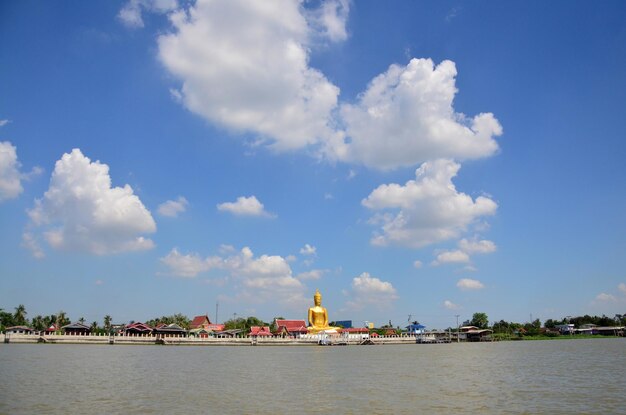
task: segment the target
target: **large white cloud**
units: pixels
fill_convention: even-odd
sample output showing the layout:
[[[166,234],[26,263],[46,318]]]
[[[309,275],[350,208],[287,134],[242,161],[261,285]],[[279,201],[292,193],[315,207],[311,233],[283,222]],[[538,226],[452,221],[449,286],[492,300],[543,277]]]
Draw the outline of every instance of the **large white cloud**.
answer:
[[[35,206],[28,212],[31,222],[24,242],[34,246],[37,238],[33,231],[39,230],[48,244],[53,248],[71,251],[84,251],[100,255],[150,249],[154,246],[153,242],[142,235],[156,232],[156,225],[151,215],[129,185],[122,187],[112,187],[108,166],[97,161],[93,162],[78,149],[74,149],[71,153],[65,154],[56,163],[51,178],[49,187],[42,198],[35,201]]]
[[[212,256],[204,258],[195,253],[187,254],[181,254],[176,248],[159,260],[168,268],[167,273],[174,276],[185,277],[195,277],[200,274],[215,270],[220,270],[226,272],[230,279],[234,283],[238,298],[256,302],[277,302],[289,305],[302,304],[305,300],[303,295],[305,287],[300,281],[309,278],[315,278],[315,274],[303,275],[295,278],[286,258],[278,255],[262,255],[256,258],[250,248],[245,247],[240,251],[227,256]]]
[[[457,191],[452,181],[461,166],[450,160],[441,159],[424,163],[416,171],[416,179],[407,181],[405,185],[393,184],[380,185],[361,203],[369,209],[386,212],[372,217],[370,223],[380,225],[380,230],[371,241],[374,245],[382,245],[394,244],[417,248],[458,237],[472,223],[481,217],[495,214],[498,206],[493,200],[485,196],[479,196],[474,200],[468,195]]]
[[[390,282],[384,281],[372,276],[368,272],[364,272],[357,277],[353,278],[351,286],[351,300],[347,302],[348,309],[359,310],[367,306],[373,306],[381,310],[390,308],[394,301],[398,299],[397,291]]]
[[[344,104],[341,108],[342,118],[347,128],[346,133],[350,140],[349,144],[339,143],[335,145],[336,157],[342,160],[361,163],[371,167],[386,169],[402,166],[411,166],[435,158],[473,159],[491,155],[499,148],[494,138],[502,133],[502,127],[491,113],[480,114],[470,119],[454,110],[452,104],[457,90],[455,84],[456,68],[454,62],[444,61],[435,67],[431,59],[412,59],[407,66],[391,65],[387,71],[373,79],[356,104]]]
[[[171,15],[174,32],[158,37],[159,56],[165,67],[183,83],[175,93],[189,110],[216,124],[238,131],[250,131],[272,141],[275,148],[281,150],[302,148],[316,143],[322,138],[330,135],[331,112],[337,105],[338,88],[326,79],[320,71],[309,67],[309,45],[311,28],[302,12],[302,6],[299,0],[261,1],[232,0],[226,1],[198,0],[196,4]]]
[[[22,193],[23,189],[21,182],[20,165],[17,155],[16,147],[9,142],[5,142],[0,142],[0,203],[4,201],[18,197]]]

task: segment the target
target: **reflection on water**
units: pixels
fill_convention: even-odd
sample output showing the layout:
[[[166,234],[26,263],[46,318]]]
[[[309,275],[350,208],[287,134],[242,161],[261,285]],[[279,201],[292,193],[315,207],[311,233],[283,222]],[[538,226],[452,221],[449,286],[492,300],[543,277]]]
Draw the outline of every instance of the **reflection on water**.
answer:
[[[214,413],[219,414],[334,413],[403,414],[426,413],[536,413],[556,414],[587,413],[626,413],[624,398],[626,394],[626,339],[593,339],[566,341],[534,341],[469,344],[325,347],[211,347],[56,345],[0,344],[0,413],[14,414],[119,413],[142,414]]]

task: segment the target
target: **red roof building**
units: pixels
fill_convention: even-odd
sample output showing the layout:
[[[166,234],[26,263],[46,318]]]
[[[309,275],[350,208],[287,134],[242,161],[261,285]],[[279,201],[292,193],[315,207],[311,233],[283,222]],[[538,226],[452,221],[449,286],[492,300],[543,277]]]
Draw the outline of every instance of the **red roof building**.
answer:
[[[282,335],[286,335],[295,336],[301,334],[307,334],[308,332],[306,324],[304,320],[282,320],[276,319],[275,322],[276,329],[275,333]]]
[[[264,327],[256,326],[252,326],[250,330],[249,336],[260,336],[265,337],[272,336],[269,326],[262,326]]]
[[[140,322],[136,322],[125,326],[124,329],[124,333],[127,335],[147,335],[152,333],[153,330],[154,329],[146,324]]]
[[[203,329],[209,330],[209,326],[213,325],[212,324],[209,319],[208,315],[203,315],[201,316],[195,316],[191,322],[189,328],[192,329],[205,328]]]

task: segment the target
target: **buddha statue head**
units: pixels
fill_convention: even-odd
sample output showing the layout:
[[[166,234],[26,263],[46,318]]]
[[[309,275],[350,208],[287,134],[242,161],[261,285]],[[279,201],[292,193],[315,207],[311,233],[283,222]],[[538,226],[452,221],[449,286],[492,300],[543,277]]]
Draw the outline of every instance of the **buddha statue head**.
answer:
[[[314,295],[314,302],[315,306],[320,306],[321,304],[321,294],[317,288],[316,291]]]

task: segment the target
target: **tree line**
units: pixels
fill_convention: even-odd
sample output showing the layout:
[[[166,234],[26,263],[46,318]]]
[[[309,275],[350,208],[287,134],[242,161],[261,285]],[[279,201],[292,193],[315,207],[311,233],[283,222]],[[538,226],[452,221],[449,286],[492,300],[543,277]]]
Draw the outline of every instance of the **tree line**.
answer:
[[[617,314],[613,317],[588,315],[564,318],[559,320],[547,319],[543,325],[539,319],[527,323],[508,322],[504,320],[496,321],[489,325],[489,319],[487,314],[483,312],[477,312],[473,314],[472,319],[463,323],[483,329],[492,329],[494,334],[511,335],[517,333],[523,333],[527,335],[537,335],[548,329],[554,329],[557,325],[566,324],[574,324],[574,328],[579,328],[585,324],[594,324],[600,326],[626,326],[626,314]],[[16,326],[28,326],[39,332],[55,325],[58,329],[72,322],[66,312],[60,311],[55,314],[45,315],[38,315],[29,320],[25,306],[21,303],[11,312],[0,308],[0,331],[4,331],[7,327]],[[275,317],[270,324],[254,316],[245,317],[234,317],[224,322],[225,330],[238,329],[248,332],[252,326],[269,326],[274,331],[275,319],[285,319],[281,317]],[[179,313],[168,316],[163,316],[151,319],[144,323],[154,328],[161,324],[176,324],[185,329],[189,329],[191,321],[187,316]],[[90,327],[93,333],[110,333],[113,327],[111,315],[105,315],[101,324],[95,320],[89,324],[82,316],[77,321]],[[374,330],[383,333],[383,329],[392,329],[391,323]],[[397,330],[401,331],[398,326]]]

